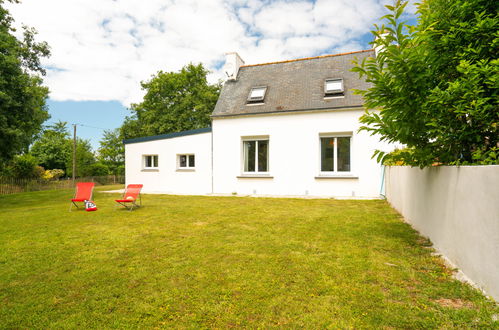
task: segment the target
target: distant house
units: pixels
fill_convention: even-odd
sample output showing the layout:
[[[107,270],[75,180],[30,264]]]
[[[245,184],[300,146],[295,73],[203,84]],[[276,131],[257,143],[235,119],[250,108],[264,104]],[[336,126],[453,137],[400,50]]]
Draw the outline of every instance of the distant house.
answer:
[[[362,89],[368,87],[367,83],[350,71],[354,57],[360,59],[374,55],[373,49],[356,52],[253,65],[246,65],[236,53],[227,54],[226,70],[229,78],[222,88],[221,94],[212,115],[212,128],[126,140],[126,183],[144,183],[144,191],[177,194],[216,194],[357,197],[379,197],[381,179],[381,167],[371,157],[375,149],[391,150],[391,146],[364,132],[358,133],[359,119],[363,112],[361,96],[353,94],[352,89]]]

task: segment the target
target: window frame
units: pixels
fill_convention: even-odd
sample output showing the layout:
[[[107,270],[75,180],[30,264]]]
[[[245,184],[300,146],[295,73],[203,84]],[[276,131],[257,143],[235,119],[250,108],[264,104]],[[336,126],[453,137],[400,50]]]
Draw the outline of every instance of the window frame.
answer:
[[[196,158],[194,153],[183,153],[181,154],[177,154],[177,170],[195,170],[196,166]],[[181,164],[180,159],[182,156],[186,156],[186,165],[188,166],[182,167]],[[194,164],[193,166],[189,166],[191,165],[190,155],[194,157]]]
[[[142,169],[145,170],[158,170],[159,168],[159,155],[157,154],[143,154],[142,157]],[[147,157],[153,157],[151,161],[151,162],[153,166],[147,166]],[[156,161],[154,161],[154,156],[156,159]],[[156,166],[153,165],[156,163]]]
[[[344,80],[343,78],[326,78],[324,81],[324,93],[325,97],[338,96],[343,96],[345,91]],[[341,89],[329,90],[327,88],[327,83],[331,81],[341,81]]]
[[[268,87],[266,86],[256,86],[251,88],[247,98],[247,104],[264,103],[264,102]],[[263,89],[263,94],[262,96],[257,98],[253,98],[251,97],[254,90],[258,90],[256,89]]]
[[[336,133],[323,133],[319,134],[319,176],[353,176],[353,159],[352,155],[353,145],[353,132],[340,132]],[[333,171],[322,171],[322,138],[335,138],[334,149],[334,158]],[[349,166],[349,171],[338,171],[338,138],[343,138],[345,137],[350,139]]]
[[[270,152],[270,140],[269,136],[254,136],[250,137],[241,137],[241,173],[248,176],[255,175],[269,175],[270,171],[270,158],[269,160]],[[253,140],[255,143],[255,171],[245,171],[246,160],[245,147],[245,142],[252,142]],[[259,171],[258,166],[258,141],[267,141],[267,151],[266,155],[267,161],[266,171]]]

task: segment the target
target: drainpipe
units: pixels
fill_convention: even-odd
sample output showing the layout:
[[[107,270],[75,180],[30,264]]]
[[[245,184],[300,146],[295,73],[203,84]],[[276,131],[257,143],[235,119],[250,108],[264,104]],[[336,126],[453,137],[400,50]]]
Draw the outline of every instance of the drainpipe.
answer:
[[[385,190],[385,183],[384,185],[385,179],[385,173],[386,167],[385,165],[381,165],[381,169],[382,173],[380,188],[380,196],[384,199],[386,199]]]
[[[214,132],[213,125],[213,121],[212,119],[211,126],[211,164],[211,192],[213,195],[214,191],[214,177],[213,172],[214,166],[213,147],[213,136]]]

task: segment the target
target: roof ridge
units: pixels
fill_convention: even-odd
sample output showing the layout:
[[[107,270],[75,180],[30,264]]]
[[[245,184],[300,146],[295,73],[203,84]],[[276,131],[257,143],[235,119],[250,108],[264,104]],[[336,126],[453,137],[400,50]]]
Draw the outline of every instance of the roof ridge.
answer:
[[[317,59],[331,57],[340,56],[359,53],[370,52],[374,51],[374,49],[369,49],[365,50],[362,50],[335,54],[323,55],[319,56],[302,58],[289,60],[270,62],[257,64],[243,65],[242,64],[241,68],[246,67],[262,66],[265,65],[278,64],[301,61]]]

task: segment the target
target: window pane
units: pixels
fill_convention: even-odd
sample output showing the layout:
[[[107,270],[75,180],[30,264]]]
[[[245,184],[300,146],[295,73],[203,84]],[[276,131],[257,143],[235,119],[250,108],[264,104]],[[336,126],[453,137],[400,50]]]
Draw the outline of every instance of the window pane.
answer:
[[[337,80],[327,80],[326,83],[326,92],[339,92],[343,91],[343,80],[339,79]]]
[[[335,138],[321,138],[321,171],[334,171],[334,156]]]
[[[350,171],[350,144],[351,138],[349,137],[338,137],[337,140],[338,147],[337,153],[338,161],[337,165],[338,167],[338,171]]]
[[[195,167],[195,156],[193,155],[189,155],[189,167]]]
[[[262,87],[260,88],[252,88],[250,92],[250,94],[248,100],[263,100],[265,95],[266,89],[266,87]]]
[[[153,168],[154,167],[158,167],[158,156],[156,155],[157,156],[153,156],[154,164]]]
[[[258,171],[261,172],[267,172],[268,170],[268,143],[267,139],[262,141],[258,141]]]
[[[255,165],[256,145],[256,141],[244,141],[244,171],[247,172],[255,172]]]
[[[185,155],[180,155],[179,158],[179,167],[187,167],[187,156]]]
[[[151,156],[145,156],[145,167],[152,167],[152,165]]]

